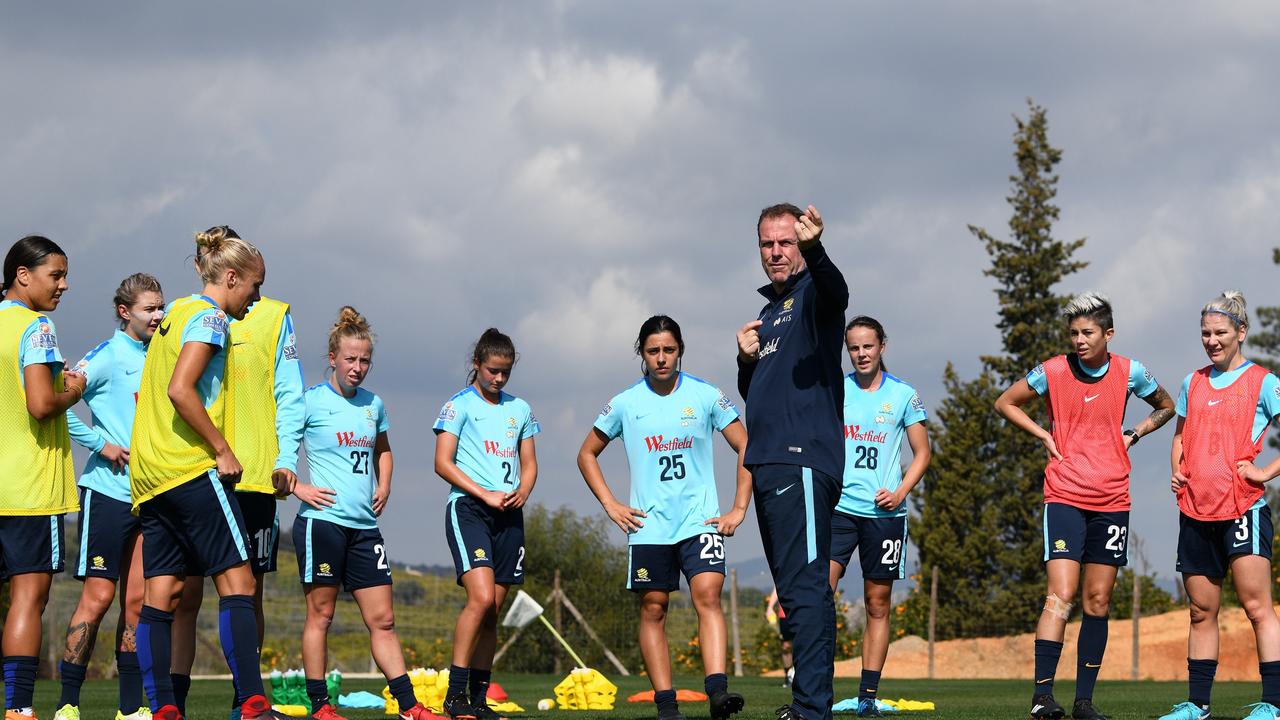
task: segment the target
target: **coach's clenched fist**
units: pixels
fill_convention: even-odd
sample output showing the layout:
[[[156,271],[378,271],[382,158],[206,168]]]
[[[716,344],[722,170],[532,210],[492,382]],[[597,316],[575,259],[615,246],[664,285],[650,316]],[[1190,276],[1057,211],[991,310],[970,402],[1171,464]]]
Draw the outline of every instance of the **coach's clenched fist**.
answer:
[[[758,356],[760,345],[758,329],[762,324],[762,320],[754,320],[744,325],[737,333],[737,340],[740,360],[745,363],[755,362]]]

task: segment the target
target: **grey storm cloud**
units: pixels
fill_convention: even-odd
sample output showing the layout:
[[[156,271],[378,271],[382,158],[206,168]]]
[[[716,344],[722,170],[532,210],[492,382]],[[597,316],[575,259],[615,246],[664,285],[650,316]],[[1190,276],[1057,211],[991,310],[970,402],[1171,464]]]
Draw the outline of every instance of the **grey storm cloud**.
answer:
[[[853,288],[851,311],[879,316],[889,329],[889,365],[936,407],[945,362],[971,375],[978,355],[999,349],[985,254],[964,228],[970,222],[1004,235],[1013,122],[1029,96],[1049,109],[1052,141],[1062,148],[1059,237],[1089,237],[1081,256],[1092,264],[1061,289],[1107,291],[1118,305],[1116,350],[1140,358],[1171,389],[1203,361],[1195,328],[1198,306],[1225,287],[1242,288],[1254,305],[1278,303],[1268,249],[1277,242],[1280,165],[1274,68],[1280,66],[1280,10],[1270,3],[811,3],[549,3],[463,4],[230,3],[210,6],[136,3],[9,6],[0,12],[0,227],[11,239],[36,231],[57,239],[71,254],[72,290],[55,318],[66,355],[78,355],[108,335],[109,294],[122,276],[141,269],[159,275],[171,298],[198,289],[189,269],[192,231],[227,222],[262,248],[268,261],[267,293],[293,303],[308,383],[322,380],[325,334],[341,303],[367,313],[379,338],[370,387],[387,399],[397,464],[393,505],[383,529],[401,561],[448,563],[440,528],[446,487],[431,471],[431,424],[440,405],[464,383],[469,344],[490,324],[511,331],[523,356],[509,390],[529,399],[543,423],[537,501],[595,512],[574,465],[576,450],[602,403],[639,375],[631,345],[640,320],[657,311],[685,325],[688,370],[734,392],[733,331],[759,308],[753,226],[759,207],[784,199],[817,205],[828,220],[827,243]],[[1148,541],[1153,568],[1169,575],[1176,514],[1167,493],[1167,430],[1135,449],[1134,532]],[[619,495],[626,489],[625,460],[618,449],[606,452],[605,472]],[[760,555],[753,517],[729,550],[741,559]],[[731,487],[730,458],[720,454],[722,493]]]

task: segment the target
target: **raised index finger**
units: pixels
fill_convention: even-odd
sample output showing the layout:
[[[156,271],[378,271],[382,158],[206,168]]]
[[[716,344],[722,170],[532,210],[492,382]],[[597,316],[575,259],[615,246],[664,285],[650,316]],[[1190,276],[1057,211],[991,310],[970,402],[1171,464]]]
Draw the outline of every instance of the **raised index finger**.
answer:
[[[742,331],[745,332],[757,329],[763,325],[763,321],[758,319],[747,323],[742,327]]]

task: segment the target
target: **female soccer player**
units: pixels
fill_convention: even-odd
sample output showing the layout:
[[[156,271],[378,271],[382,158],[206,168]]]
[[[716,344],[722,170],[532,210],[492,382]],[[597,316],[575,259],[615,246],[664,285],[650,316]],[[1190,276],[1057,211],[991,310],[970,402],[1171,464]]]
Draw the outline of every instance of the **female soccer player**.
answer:
[[[672,318],[658,314],[643,322],[634,349],[643,360],[643,379],[614,397],[599,416],[578,453],[578,469],[612,521],[628,534],[629,566],[627,588],[641,595],[639,638],[645,666],[652,685],[659,719],[681,718],[673,686],[665,624],[670,591],[678,590],[680,573],[685,575],[699,620],[699,638],[706,675],[704,682],[712,717],[720,720],[740,711],[745,703],[741,695],[728,692],[726,669],[726,628],[720,601],[724,578],[724,537],[732,536],[744,518],[751,498],[751,476],[741,465],[748,437],[734,404],[718,388],[679,370],[685,347],[679,325]],[[736,492],[732,510],[721,515],[713,471],[712,442],[718,430],[738,455]],[[619,503],[607,485],[597,459],[610,441],[622,436],[631,473],[630,504]]]
[[[259,251],[228,227],[218,226],[196,235],[197,264],[204,286],[201,294],[184,297],[171,303],[149,346],[143,369],[129,459],[131,498],[142,524],[145,597],[137,633],[139,662],[156,720],[178,720],[180,716],[170,678],[171,632],[174,612],[188,574],[212,576],[219,594],[221,641],[245,719],[288,717],[274,712],[263,694],[253,597],[256,589],[249,559],[244,520],[232,488],[244,471],[226,438],[232,429],[227,406],[234,407],[235,385],[228,316],[239,319],[259,296],[266,269]]]
[[[1264,484],[1280,475],[1280,458],[1261,468],[1255,464],[1268,425],[1280,415],[1280,383],[1274,374],[1244,358],[1243,347],[1249,327],[1245,298],[1239,292],[1227,291],[1204,306],[1201,312],[1201,342],[1211,364],[1186,376],[1175,408],[1179,417],[1172,443],[1172,488],[1180,507],[1177,570],[1182,573],[1191,608],[1188,650],[1189,697],[1160,720],[1207,720],[1219,648],[1218,617],[1223,579],[1229,569],[1240,601],[1254,628],[1263,696],[1247,717],[1253,720],[1274,720],[1280,713],[1280,623],[1272,606],[1271,565],[1273,530],[1271,512],[1264,496]]]
[[[84,582],[80,599],[68,625],[65,651],[59,669],[63,689],[54,720],[80,720],[79,697],[100,625],[120,588],[120,613],[116,630],[119,701],[117,720],[141,720],[150,716],[150,708],[142,709],[143,687],[134,638],[144,595],[140,521],[132,514],[128,470],[129,445],[146,347],[165,314],[161,284],[152,276],[139,272],[122,280],[112,299],[118,328],[111,338],[96,346],[74,367],[87,378],[84,399],[92,414],[92,428],[86,425],[69,409],[66,416],[72,440],[91,452],[80,479],[80,552],[74,575]]]
[[[278,542],[277,497],[287,497],[296,482],[297,454],[303,430],[303,380],[289,304],[263,296],[251,305],[244,318],[231,322],[230,333],[236,339],[231,348],[237,388],[233,405],[226,410],[233,418],[233,436],[228,438],[245,470],[235,488],[249,539],[251,563],[257,589],[254,600],[260,647],[264,631],[262,600],[265,573],[276,571]],[[195,654],[197,616],[203,600],[204,578],[197,576],[188,578],[175,615],[171,678],[179,711],[185,714],[185,702],[191,683],[190,674]],[[230,720],[237,720],[239,713],[238,700],[234,697]]]
[[[373,335],[364,316],[351,307],[343,307],[329,335],[329,381],[307,389],[304,428],[312,483],[298,483],[292,492],[305,503],[293,524],[293,546],[298,550],[298,568],[307,602],[307,619],[302,631],[302,664],[306,674],[313,719],[342,720],[325,687],[324,670],[329,629],[338,600],[338,582],[354,596],[369,633],[369,645],[405,720],[423,720],[433,717],[413,696],[413,684],[406,673],[391,604],[391,566],[377,522],[391,495],[391,441],[387,433],[390,426],[382,399],[361,387],[373,361]]]
[[[63,370],[64,360],[58,348],[55,327],[46,314],[55,310],[67,288],[68,262],[65,252],[51,240],[40,236],[27,236],[15,243],[4,258],[0,308],[0,369],[0,407],[0,427],[5,428],[0,457],[0,576],[9,582],[10,604],[3,626],[3,662],[6,698],[6,720],[24,720],[33,716],[32,706],[41,640],[41,617],[48,599],[53,574],[63,570],[63,515],[78,508],[72,459],[65,411],[81,399],[86,385],[83,374]]]
[[[832,521],[830,583],[834,592],[857,548],[863,574],[866,620],[857,713],[863,717],[881,717],[876,705],[879,681],[888,652],[890,604],[893,580],[905,578],[904,550],[907,539],[906,497],[922,477],[931,459],[924,406],[914,388],[886,372],[882,358],[887,339],[880,321],[861,315],[846,324],[846,345],[855,371],[845,377],[844,408],[845,467],[842,491]],[[899,459],[904,433],[914,455],[911,463],[904,474]]]
[[[537,480],[537,463],[533,436],[541,429],[528,403],[503,391],[518,356],[510,337],[491,327],[484,332],[474,346],[468,387],[446,401],[433,428],[436,434],[435,471],[453,487],[446,509],[445,534],[454,559],[459,584],[466,589],[467,601],[456,622],[452,660],[444,708],[449,717],[489,720],[499,717],[485,702],[496,645],[497,616],[511,585],[524,583],[524,531],[522,510]]]
[[[390,565],[377,521],[388,501],[393,464],[388,435],[389,424],[381,398],[360,387],[371,366],[373,339],[366,319],[350,307],[343,307],[329,337],[329,364],[332,371],[329,381],[306,390],[305,438],[312,484],[299,483],[293,491],[305,504],[292,531],[308,608],[303,637],[303,658],[314,717],[323,720],[342,720],[329,702],[324,677],[327,631],[335,612],[339,581],[354,597],[370,632],[373,657],[383,671],[405,718],[431,718],[426,708],[415,700],[393,623]]]
[[[1108,352],[1114,330],[1111,304],[1105,296],[1086,292],[1070,300],[1063,313],[1075,352],[1045,360],[1004,392],[994,406],[1006,419],[1042,442],[1048,454],[1044,483],[1044,558],[1047,564],[1048,593],[1036,630],[1034,687],[1031,714],[1032,718],[1060,718],[1066,713],[1051,694],[1072,601],[1083,578],[1083,617],[1078,643],[1076,695],[1071,717],[1080,720],[1103,718],[1091,701],[1107,640],[1107,612],[1118,569],[1126,564],[1129,509],[1129,447],[1167,422],[1173,415],[1173,400],[1139,361]],[[1144,399],[1154,410],[1133,429],[1123,430],[1124,412],[1129,392]],[[1045,396],[1052,430],[1045,430],[1021,408],[1038,396]]]

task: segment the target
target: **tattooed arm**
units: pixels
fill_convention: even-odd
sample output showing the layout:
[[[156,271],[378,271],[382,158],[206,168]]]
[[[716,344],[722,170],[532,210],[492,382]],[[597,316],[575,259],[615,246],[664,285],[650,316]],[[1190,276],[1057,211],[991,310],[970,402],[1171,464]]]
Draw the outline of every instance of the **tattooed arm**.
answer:
[[[1147,418],[1134,427],[1137,437],[1125,435],[1126,448],[1130,447],[1137,439],[1156,431],[1170,420],[1175,415],[1175,404],[1168,392],[1161,386],[1157,386],[1156,390],[1143,399],[1154,408]]]

